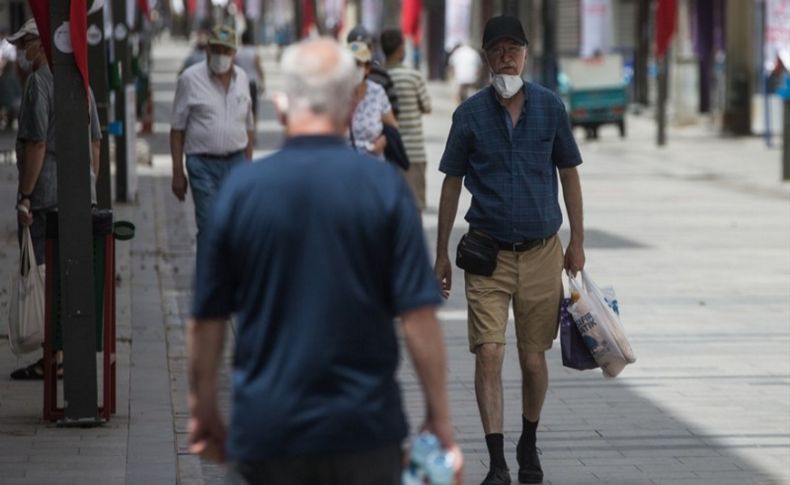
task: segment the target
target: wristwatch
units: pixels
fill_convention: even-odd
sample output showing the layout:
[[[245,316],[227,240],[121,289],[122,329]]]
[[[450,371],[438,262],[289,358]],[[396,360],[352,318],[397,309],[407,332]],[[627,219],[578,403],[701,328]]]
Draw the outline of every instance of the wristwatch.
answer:
[[[32,195],[32,193],[28,194],[25,194],[20,191],[19,191],[17,195],[17,203],[19,203],[23,200],[26,199],[30,200]]]

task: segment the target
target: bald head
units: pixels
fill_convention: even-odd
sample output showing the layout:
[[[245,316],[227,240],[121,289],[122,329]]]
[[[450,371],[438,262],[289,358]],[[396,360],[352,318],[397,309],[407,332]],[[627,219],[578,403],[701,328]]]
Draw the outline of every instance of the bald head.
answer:
[[[283,55],[281,63],[288,106],[288,116],[289,124],[298,119],[302,119],[306,116],[325,118],[339,126],[345,127],[353,105],[353,93],[355,85],[356,65],[350,52],[342,47],[334,40],[327,38],[303,41],[288,48]]]

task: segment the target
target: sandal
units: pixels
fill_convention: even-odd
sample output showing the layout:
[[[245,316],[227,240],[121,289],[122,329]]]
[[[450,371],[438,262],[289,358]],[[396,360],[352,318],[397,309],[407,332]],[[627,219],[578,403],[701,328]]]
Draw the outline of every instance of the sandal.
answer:
[[[20,368],[12,372],[10,376],[12,380],[43,380],[44,376],[43,367],[43,359],[39,359],[38,361],[25,367]],[[63,377],[63,369],[62,364],[57,364],[57,378],[60,379]]]

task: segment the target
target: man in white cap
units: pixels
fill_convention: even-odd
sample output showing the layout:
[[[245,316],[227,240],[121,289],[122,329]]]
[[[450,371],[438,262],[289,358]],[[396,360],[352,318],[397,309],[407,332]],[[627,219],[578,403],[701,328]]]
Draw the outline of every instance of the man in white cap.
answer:
[[[29,19],[19,30],[6,40],[21,49],[17,61],[19,67],[30,72],[24,88],[19,115],[16,149],[19,178],[17,205],[20,245],[24,226],[29,226],[37,263],[44,264],[44,256],[46,212],[57,208],[57,158],[55,127],[54,90],[53,76],[34,19]],[[95,203],[95,178],[98,174],[99,154],[101,134],[94,96],[89,92],[90,106],[92,202]],[[11,375],[12,379],[26,380],[43,378],[43,369],[40,361],[15,371]]]
[[[187,180],[184,170],[184,155],[195,207],[195,213],[198,232],[198,253],[201,248],[201,233],[212,205],[213,198],[227,174],[235,167],[252,158],[254,139],[254,124],[248,78],[242,69],[234,65],[237,43],[235,30],[227,26],[220,26],[213,29],[208,39],[207,62],[192,65],[179,77],[173,105],[170,139],[172,162],[172,191],[180,201],[184,201],[187,190]]]

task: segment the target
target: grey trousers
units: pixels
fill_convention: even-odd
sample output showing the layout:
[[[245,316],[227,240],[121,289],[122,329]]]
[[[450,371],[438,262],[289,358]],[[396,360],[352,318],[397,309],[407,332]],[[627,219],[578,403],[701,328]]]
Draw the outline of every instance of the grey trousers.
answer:
[[[225,481],[226,485],[396,485],[401,484],[402,462],[402,452],[399,445],[367,451],[331,454],[279,459],[263,462],[246,463],[242,462],[233,462],[229,464]]]

